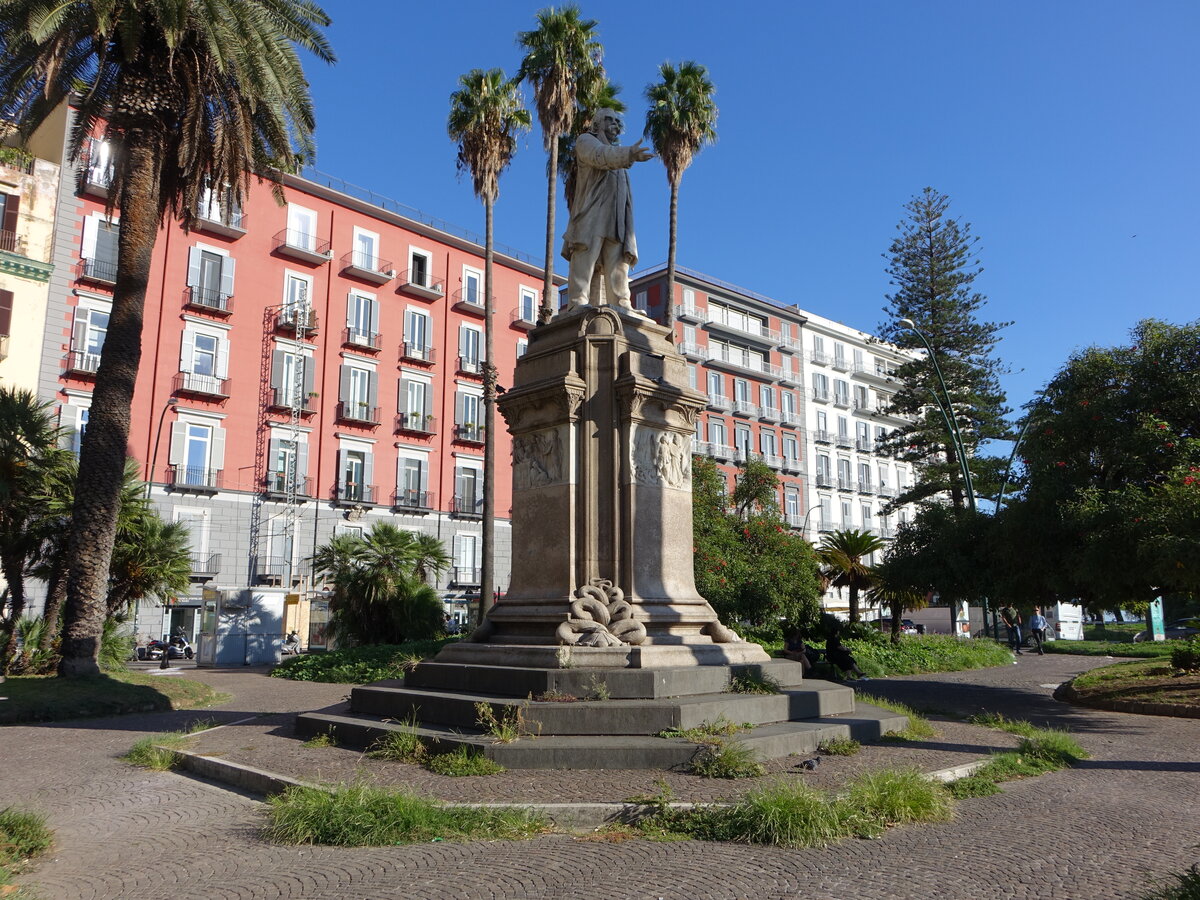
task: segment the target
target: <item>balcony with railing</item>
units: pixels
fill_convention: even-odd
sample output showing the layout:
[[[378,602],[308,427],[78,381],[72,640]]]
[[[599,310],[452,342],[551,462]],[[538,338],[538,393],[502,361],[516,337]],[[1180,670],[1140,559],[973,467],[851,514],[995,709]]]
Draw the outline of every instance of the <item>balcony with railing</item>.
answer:
[[[720,412],[728,413],[732,411],[732,402],[727,396],[722,395],[708,394],[707,407]]]
[[[229,379],[220,376],[184,371],[179,371],[174,378],[172,388],[174,392],[209,398],[224,399],[228,398]]]
[[[744,325],[740,323],[724,321],[721,317],[715,317],[710,314],[704,324],[710,330],[719,330],[733,334],[761,345],[773,347],[777,346],[780,337],[779,333],[764,326]]]
[[[707,308],[699,307],[693,304],[675,304],[674,310],[675,318],[684,321],[703,323],[709,321]]]
[[[372,406],[367,401],[348,400],[338,401],[336,409],[336,418],[340,421],[375,426],[380,424],[380,407]]]
[[[480,518],[483,514],[483,498],[470,495],[462,496],[456,495],[451,500],[450,512],[456,516],[470,518]]]
[[[395,429],[398,432],[421,435],[432,435],[436,433],[436,420],[433,415],[420,412],[402,412],[397,415]]]
[[[794,427],[800,427],[803,423],[803,419],[797,412],[785,410],[782,413],[782,424]]]
[[[834,442],[837,447],[844,449],[851,449],[854,445],[854,440],[847,434],[842,434],[840,433],[835,436]]]
[[[758,406],[752,402],[745,400],[735,400],[733,406],[733,413],[738,416],[749,417],[757,416],[758,412]]]
[[[767,406],[760,406],[758,409],[758,417],[764,421],[775,423],[779,422],[781,417],[780,409]]]
[[[274,411],[290,411],[293,405],[294,392],[289,388],[271,387],[268,403],[270,409]],[[316,410],[314,404],[316,397],[304,395],[299,398],[299,411],[301,415],[306,416],[314,414]]]
[[[876,492],[873,489],[871,480],[859,480],[857,483],[857,491],[861,494],[868,495],[872,495]]]
[[[828,390],[823,390],[815,387],[811,389],[811,396],[814,401],[824,403],[830,402],[830,395]]]
[[[474,288],[464,287],[455,291],[453,295],[453,309],[481,316],[485,314],[485,307],[482,288]]]
[[[10,253],[23,256],[25,255],[25,240],[22,236],[13,231],[5,230],[0,230],[0,251],[4,251]]]
[[[319,321],[316,311],[312,309],[286,308],[279,312],[276,318],[276,328],[279,330],[294,333],[302,329],[308,334],[315,334],[319,332]]]
[[[813,432],[813,438],[814,442],[822,444],[831,444],[833,440],[833,434],[826,430],[818,429]]]
[[[873,412],[875,404],[870,401],[859,398],[855,398],[853,401],[853,408],[855,412],[869,414]]]
[[[791,353],[801,353],[803,348],[799,338],[783,334],[781,331],[778,346],[782,349]]]
[[[857,437],[855,443],[855,449],[860,452],[871,453],[874,451],[874,442],[871,438]]]
[[[0,361],[2,361],[8,357],[9,353],[9,340],[10,336],[6,334],[0,334]]]
[[[707,347],[694,342],[683,341],[677,345],[679,352],[686,357],[702,361],[708,359],[708,352]]]
[[[782,471],[789,474],[803,474],[805,470],[804,462],[798,457],[784,455],[783,460]]]
[[[354,482],[339,481],[332,489],[332,500],[339,505],[373,505],[378,495],[378,486]]]
[[[273,239],[275,253],[315,265],[321,265],[329,262],[333,255],[330,242],[306,231],[293,229],[284,229],[275,235]]]
[[[405,361],[427,365],[434,364],[436,351],[434,346],[408,341],[404,341],[400,343],[399,352],[400,358]]]
[[[708,360],[711,364],[724,368],[728,368],[740,372],[747,372],[762,378],[774,379],[778,368],[763,361],[754,360],[736,352],[732,352],[728,346],[720,343],[710,343],[708,350]]]
[[[828,473],[819,471],[815,477],[815,483],[818,488],[824,488],[828,489],[834,487],[834,479]]]
[[[109,286],[114,286],[117,278],[117,263],[115,259],[111,259],[91,257],[85,257],[78,263],[76,274],[78,280]]]
[[[198,493],[215,493],[222,488],[222,470],[183,465],[170,465],[167,470],[166,487],[170,490]]]
[[[457,368],[457,373],[473,376],[482,377],[485,361],[479,357],[465,356],[460,354],[458,357]]]
[[[451,570],[451,579],[454,584],[461,586],[479,586],[481,579],[481,569],[477,567],[470,567],[454,566]]]
[[[81,350],[71,350],[66,356],[64,362],[64,372],[77,375],[93,375],[97,372],[100,362],[100,353]]]
[[[444,283],[442,279],[433,278],[427,270],[414,270],[410,269],[402,273],[399,278],[399,289],[405,292],[427,300],[436,300],[442,298],[445,293]]]
[[[485,438],[485,430],[484,426],[479,424],[469,422],[467,423],[456,423],[454,427],[454,440],[459,442],[472,444],[483,445]]]
[[[886,498],[895,498],[898,494],[896,488],[885,484],[880,484],[877,489],[876,493],[881,497]]]
[[[269,471],[266,475],[264,481],[264,493],[269,497],[276,499],[285,498],[291,493],[289,489],[292,483],[292,479],[287,471]],[[306,476],[297,475],[294,480],[295,494],[298,499],[312,498],[312,479]]]
[[[790,385],[800,385],[803,379],[797,368],[780,367],[774,367],[778,370],[776,377],[781,381]]]
[[[350,327],[343,329],[342,340],[342,345],[372,352],[380,351],[381,346],[380,335],[376,332]]]
[[[837,480],[837,490],[845,492],[854,492],[856,489],[855,481],[851,478],[847,478],[839,476]]]
[[[784,458],[780,456],[772,454],[760,454],[758,458],[773,469],[780,470],[784,467]]]
[[[349,276],[381,286],[397,276],[391,262],[356,250],[344,254],[341,258],[342,274]]]
[[[879,528],[875,529],[879,537],[885,540],[891,540],[895,538],[896,534],[896,528],[889,526],[880,526]]]
[[[833,405],[838,408],[847,409],[850,407],[850,400],[849,395],[835,392],[833,399]]]
[[[207,204],[202,201],[197,205],[194,227],[198,230],[234,239],[238,239],[246,233],[246,217],[243,210],[235,204],[230,203],[222,204],[215,198]]]
[[[832,357],[823,351],[813,350],[809,354],[809,360],[813,363],[819,365],[830,365],[832,361]]]
[[[431,511],[435,508],[435,495],[428,491],[401,489],[393,493],[392,498],[393,510],[424,513]]]
[[[204,287],[197,285],[189,285],[184,292],[184,306],[189,309],[196,310],[224,317],[230,315],[232,311],[232,295],[216,289]]]
[[[528,331],[537,325],[537,307],[530,311],[523,311],[521,307],[516,307],[510,314],[510,326],[521,330]]]
[[[845,357],[835,355],[831,364],[836,371],[845,373],[849,372],[851,367],[849,362]]]
[[[193,551],[189,553],[191,569],[191,579],[206,581],[215,577],[220,571],[222,558],[220,553],[202,553]]]

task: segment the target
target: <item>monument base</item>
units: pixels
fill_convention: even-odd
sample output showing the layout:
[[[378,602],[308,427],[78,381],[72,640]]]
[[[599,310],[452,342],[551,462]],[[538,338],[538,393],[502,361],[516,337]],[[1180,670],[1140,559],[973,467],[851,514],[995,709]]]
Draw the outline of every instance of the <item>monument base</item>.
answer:
[[[547,669],[600,668],[625,668],[640,669],[761,664],[769,661],[770,657],[760,645],[752,642],[651,644],[596,648],[592,647],[459,642],[443,647],[434,662],[442,663]]]

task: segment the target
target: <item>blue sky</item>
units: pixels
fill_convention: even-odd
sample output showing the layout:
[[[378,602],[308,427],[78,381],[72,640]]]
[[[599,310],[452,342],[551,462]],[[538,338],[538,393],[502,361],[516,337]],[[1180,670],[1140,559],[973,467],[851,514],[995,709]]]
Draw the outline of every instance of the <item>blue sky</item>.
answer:
[[[663,60],[693,59],[707,66],[717,87],[719,142],[703,151],[684,177],[680,196],[679,263],[870,332],[881,322],[888,285],[883,258],[907,200],[928,184],[952,197],[951,214],[973,226],[984,271],[975,286],[988,297],[985,318],[1010,322],[997,351],[1014,371],[1003,380],[1012,406],[1019,407],[1081,347],[1119,343],[1140,317],[1186,322],[1200,317],[1194,264],[1200,245],[1200,138],[1196,87],[1200,82],[1200,3],[1171,0],[1152,2],[924,2],[920,0],[764,3],[650,1],[581,3],[584,15],[598,20],[610,78],[624,87],[630,141],[640,133],[646,111],[642,93]],[[455,149],[444,132],[449,98],[459,75],[474,67],[517,69],[516,31],[532,27],[538,3],[462,1],[456,4],[403,4],[378,0],[327,1],[338,64],[330,69],[308,61],[318,116],[318,168],[481,234],[484,216],[467,179],[456,179]],[[496,217],[496,240],[540,258],[544,247],[545,159],[536,123],[502,182]],[[668,188],[662,166],[656,159],[632,170],[641,266],[666,261]],[[558,232],[566,225],[560,199]]]

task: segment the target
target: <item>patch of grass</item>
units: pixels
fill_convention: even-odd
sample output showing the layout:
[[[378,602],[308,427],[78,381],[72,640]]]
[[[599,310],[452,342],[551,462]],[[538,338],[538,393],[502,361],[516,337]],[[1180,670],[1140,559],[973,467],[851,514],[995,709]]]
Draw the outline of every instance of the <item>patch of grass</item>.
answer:
[[[58,721],[156,711],[202,708],[226,701],[230,697],[200,682],[176,677],[162,677],[139,672],[115,672],[96,676],[77,678],[60,678],[56,676],[9,676],[2,691],[9,699],[0,706],[0,724]]]
[[[1029,722],[1022,720],[1011,720],[998,713],[985,712],[978,714],[972,715],[967,718],[968,723],[984,727],[992,728],[1028,738],[1035,736],[1039,730]]]
[[[533,736],[533,732],[529,731],[522,706],[504,706],[501,715],[497,715],[491,704],[482,701],[475,704],[477,725],[498,743],[510,743],[524,736]]]
[[[1180,641],[1165,641],[1161,642],[1147,641],[1143,642],[1121,641],[1078,641],[1057,640],[1046,642],[1043,646],[1046,653],[1105,657],[1109,656],[1118,657],[1149,658],[1169,656],[1172,649]]]
[[[915,674],[957,671],[1011,664],[1011,655],[1007,648],[989,639],[961,640],[952,635],[902,635],[899,643],[892,643],[890,639],[882,636],[868,640],[856,639],[845,641],[860,667],[870,677],[904,674]]]
[[[967,799],[993,795],[1002,792],[996,780],[990,777],[981,770],[977,772],[944,785],[945,790],[955,799]]]
[[[1116,701],[1148,702],[1178,707],[1184,710],[1200,711],[1200,672],[1180,671],[1168,659],[1160,658],[1129,661],[1093,669],[1076,677],[1070,684],[1077,700],[1083,704]]]
[[[421,764],[428,755],[428,748],[416,731],[415,714],[405,722],[406,728],[400,731],[391,731],[376,740],[368,749],[366,755],[371,758],[413,764]]]
[[[530,699],[536,702],[556,702],[560,703],[577,702],[580,698],[572,694],[553,689],[532,695]]]
[[[1200,900],[1200,864],[1196,864],[1182,874],[1174,874],[1170,876],[1174,883],[1168,884],[1144,896],[1141,900]]]
[[[29,897],[26,892],[11,885],[11,878],[21,872],[30,860],[44,853],[52,844],[53,836],[41,815],[13,807],[8,807],[0,810],[0,895],[13,898]]]
[[[405,793],[394,793],[361,784],[352,784],[330,792],[312,788],[292,787],[268,800],[270,823],[266,831],[268,838],[280,844],[316,844],[338,846],[384,846],[432,841],[505,840],[529,838],[546,831],[549,826],[545,819],[528,810],[488,809],[449,807],[432,800]]]
[[[709,744],[701,748],[689,764],[689,771],[694,774],[709,778],[720,778],[729,779],[759,777],[766,774],[766,769],[759,761],[754,750],[736,739]]]
[[[910,725],[904,730],[899,732],[890,732],[884,736],[884,740],[913,741],[925,740],[936,736],[938,732],[931,722],[911,707],[905,704],[868,694],[858,693],[858,699],[865,703],[885,709],[907,717]]]
[[[503,766],[481,754],[473,753],[466,747],[460,747],[454,751],[429,757],[424,763],[425,767],[434,773],[454,777],[493,775],[506,771]]]
[[[752,730],[754,724],[748,723],[736,724],[729,720],[723,715],[719,715],[715,720],[707,721],[698,726],[688,729],[667,729],[660,732],[656,736],[663,738],[681,738],[698,743],[710,743],[715,739],[731,736],[743,732]]]
[[[860,827],[870,833],[877,829],[881,832],[884,827],[912,822],[937,822],[949,820],[952,815],[952,800],[941,785],[926,778],[914,768],[903,770],[882,770],[863,773],[851,783],[842,799],[864,819]]]
[[[401,679],[414,664],[437,653],[446,644],[454,642],[457,638],[440,639],[408,642],[400,644],[384,644],[345,648],[323,653],[312,653],[292,656],[282,662],[271,672],[271,676],[301,681],[360,684],[389,679]]]
[[[593,675],[589,682],[587,699],[595,701],[606,701],[611,699],[611,693],[606,681],[597,675]]]
[[[861,744],[857,740],[850,738],[834,738],[822,742],[818,747],[818,751],[826,755],[839,756],[849,756],[857,754],[861,748]]]
[[[1090,756],[1066,731],[1054,729],[1037,729],[1035,734],[1022,739],[1017,750],[1024,755],[1042,760],[1052,764],[1057,768],[1069,767]]]
[[[326,732],[320,733],[315,735],[303,743],[303,747],[316,748],[333,748],[338,746],[336,735],[333,728],[331,727]]]
[[[986,714],[970,717],[973,723],[995,728],[1021,736],[1021,740],[1016,750],[993,754],[988,763],[971,775],[946,785],[945,790],[958,799],[985,796],[999,792],[999,784],[1007,781],[1036,776],[1068,767],[1087,757],[1087,752],[1066,732],[1061,730],[1038,728],[1027,722],[1007,719],[1000,715]]]
[[[1084,640],[1089,641],[1121,643],[1120,642],[1132,643],[1135,635],[1147,629],[1145,623],[1107,623],[1103,624],[1083,625],[1083,632]]]
[[[176,767],[183,758],[177,751],[186,748],[194,734],[214,727],[214,722],[211,718],[193,720],[185,725],[181,730],[150,735],[136,742],[127,753],[119,758],[133,765],[158,771],[165,771]]]
[[[752,669],[747,669],[731,677],[728,691],[732,693],[747,694],[776,694],[781,691],[782,685],[778,680],[762,672]]]

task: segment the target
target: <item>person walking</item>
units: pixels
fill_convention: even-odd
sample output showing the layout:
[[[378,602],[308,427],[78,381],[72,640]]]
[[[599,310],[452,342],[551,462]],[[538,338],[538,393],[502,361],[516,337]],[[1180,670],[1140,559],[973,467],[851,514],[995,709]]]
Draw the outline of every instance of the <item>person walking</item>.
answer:
[[[1021,655],[1021,617],[1018,611],[1010,604],[1003,607],[999,610],[1001,619],[1007,630],[1010,647],[1016,655]]]
[[[1043,645],[1045,640],[1045,635],[1048,624],[1046,618],[1042,614],[1042,606],[1035,607],[1028,623],[1029,630],[1033,638],[1038,655],[1044,655]]]

